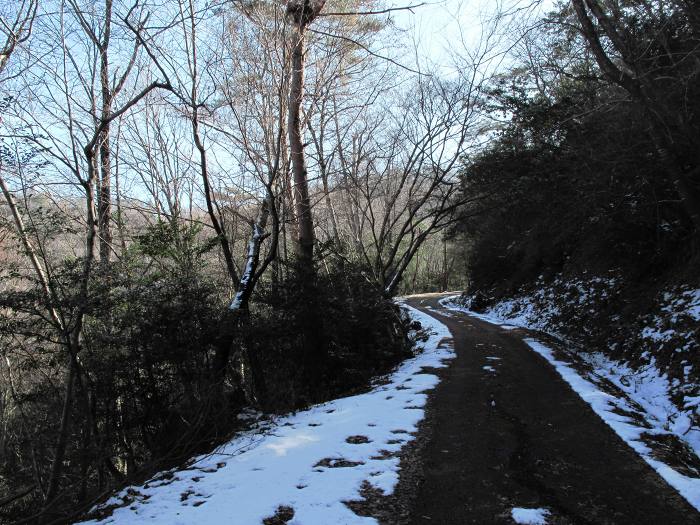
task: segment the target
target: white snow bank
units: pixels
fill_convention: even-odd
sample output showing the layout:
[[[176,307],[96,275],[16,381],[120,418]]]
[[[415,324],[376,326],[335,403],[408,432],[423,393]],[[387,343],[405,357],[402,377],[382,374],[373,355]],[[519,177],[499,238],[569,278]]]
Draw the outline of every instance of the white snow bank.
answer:
[[[142,486],[129,487],[111,498],[105,505],[118,505],[126,501],[132,502],[114,510],[112,515],[98,523],[184,525],[199,524],[254,525],[273,515],[280,506],[292,507],[295,515],[288,525],[343,524],[374,524],[376,520],[354,514],[343,502],[361,499],[359,491],[364,480],[387,493],[392,492],[398,480],[399,458],[395,455],[412,436],[423,416],[428,391],[439,382],[438,376],[422,371],[423,367],[445,367],[444,361],[454,357],[449,329],[432,317],[408,307],[411,317],[421,322],[430,335],[419,355],[406,361],[381,385],[367,393],[328,402],[296,414],[277,418],[265,428],[250,431],[237,437],[208,455],[196,458],[188,468],[159,475]]]
[[[514,507],[511,512],[512,519],[518,524],[527,525],[546,525],[546,519],[550,513],[547,509],[537,508],[539,509],[522,508]]]

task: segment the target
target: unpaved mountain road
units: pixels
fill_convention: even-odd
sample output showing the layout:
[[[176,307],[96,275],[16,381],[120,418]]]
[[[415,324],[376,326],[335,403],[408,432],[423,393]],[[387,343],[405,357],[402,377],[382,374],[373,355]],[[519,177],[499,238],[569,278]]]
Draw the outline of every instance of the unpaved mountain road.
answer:
[[[700,515],[607,426],[542,357],[533,352],[516,333],[462,314],[443,309],[437,302],[443,295],[432,294],[410,297],[406,303],[433,316],[446,325],[452,333],[457,356],[441,374],[443,379],[432,393],[428,407],[427,442],[420,454],[424,476],[414,491],[411,518],[413,524],[513,524],[510,513],[512,507],[546,508],[551,511],[550,524],[648,524],[661,525],[700,524]]]

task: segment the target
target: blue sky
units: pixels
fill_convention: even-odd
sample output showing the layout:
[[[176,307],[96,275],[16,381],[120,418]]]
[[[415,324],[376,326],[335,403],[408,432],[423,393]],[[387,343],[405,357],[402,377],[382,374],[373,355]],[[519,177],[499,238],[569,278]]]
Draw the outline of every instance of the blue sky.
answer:
[[[522,22],[525,16],[550,9],[555,2],[551,0],[432,0],[428,0],[425,4],[410,11],[397,11],[392,16],[397,27],[407,32],[417,45],[421,56],[430,58],[430,61],[444,67],[451,62],[451,53],[462,53],[475,47],[480,42],[484,23],[491,21],[496,13],[522,9],[517,16],[503,22],[501,28],[505,36],[515,37],[505,25]],[[400,0],[390,5],[398,7],[420,4],[420,1]]]

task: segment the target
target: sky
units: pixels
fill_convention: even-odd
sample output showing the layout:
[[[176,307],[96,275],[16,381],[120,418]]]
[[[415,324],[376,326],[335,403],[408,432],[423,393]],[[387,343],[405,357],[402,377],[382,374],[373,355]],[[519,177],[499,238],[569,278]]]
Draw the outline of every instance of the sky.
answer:
[[[555,0],[427,0],[424,4],[411,10],[396,11],[392,15],[395,25],[406,33],[416,43],[419,54],[442,67],[449,67],[454,53],[461,54],[478,46],[485,26],[492,22],[496,13],[518,10],[518,15],[501,22],[499,29],[504,35],[515,37],[512,23],[521,21],[528,14],[533,15],[538,12],[546,11],[553,6]],[[421,4],[420,0],[398,0],[389,4],[393,7],[403,7]]]

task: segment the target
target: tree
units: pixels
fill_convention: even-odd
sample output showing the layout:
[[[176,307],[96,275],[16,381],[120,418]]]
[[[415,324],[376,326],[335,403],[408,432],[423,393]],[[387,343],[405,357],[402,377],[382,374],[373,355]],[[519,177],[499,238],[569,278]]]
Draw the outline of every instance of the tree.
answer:
[[[45,299],[59,343],[64,353],[64,386],[63,403],[52,463],[43,494],[44,512],[55,506],[61,484],[76,391],[83,410],[85,433],[96,442],[98,430],[91,417],[85,374],[81,362],[85,321],[89,304],[89,286],[93,272],[98,220],[95,198],[98,185],[100,151],[109,162],[109,147],[105,142],[111,123],[126,113],[155,88],[170,89],[169,84],[153,81],[133,90],[115,108],[111,97],[107,110],[97,105],[95,77],[86,77],[80,67],[83,45],[88,44],[88,54],[92,50],[93,65],[104,64],[109,27],[104,28],[107,40],[99,40],[77,3],[57,5],[59,18],[42,18],[42,43],[37,43],[37,50],[44,46],[54,53],[44,56],[37,52],[36,67],[28,69],[18,90],[30,90],[34,96],[34,112],[26,112],[17,106],[5,125],[12,126],[11,136],[24,143],[44,159],[43,167],[59,180],[68,180],[71,187],[82,192],[84,207],[81,265],[73,298],[64,309],[58,309],[57,304],[67,304],[63,300],[57,301],[57,287],[51,280],[52,270],[49,265],[45,245],[40,248],[44,258],[43,264],[37,264],[35,246],[30,243],[19,214],[13,213],[18,234],[32,262],[43,290],[51,292]],[[16,210],[8,182],[3,180],[3,192],[10,208]],[[134,58],[116,84],[115,92],[120,92],[133,63]],[[107,458],[101,458],[111,472],[118,474]],[[25,189],[22,172],[18,171],[20,189]],[[47,177],[43,183],[52,184],[51,178]],[[132,16],[136,6],[124,16]],[[143,17],[136,25],[142,29]],[[104,173],[109,180],[109,168]]]
[[[457,74],[446,80],[436,71],[431,74],[425,71],[414,76],[407,88],[395,86],[389,81],[397,66],[366,75],[375,88],[368,91],[365,104],[360,104],[350,97],[347,110],[332,99],[312,134],[318,154],[322,179],[334,177],[329,190],[323,189],[333,226],[332,236],[347,240],[338,244],[347,244],[349,256],[360,261],[371,271],[373,280],[386,296],[392,296],[398,288],[409,265],[426,241],[453,223],[458,209],[481,196],[460,194],[459,168],[461,159],[477,149],[487,122],[482,111],[484,89],[493,74],[500,51],[494,36],[499,23],[494,22],[485,33],[481,48],[474,54],[466,53],[454,57]],[[325,137],[327,154],[322,163],[321,137]]]
[[[700,233],[700,193],[697,188],[700,166],[697,115],[692,101],[689,107],[678,101],[677,97],[687,98],[687,91],[696,92],[698,69],[691,65],[697,58],[697,18],[686,4],[674,2],[640,2],[636,5],[613,0],[607,9],[598,0],[571,0],[582,32],[600,69],[608,80],[623,88],[633,101],[641,107],[649,123],[648,133],[678,195],[682,206],[696,231]],[[669,96],[669,89],[673,92],[675,96]]]
[[[319,15],[325,4],[325,0],[294,0],[287,3],[287,14],[295,28],[292,34],[292,63],[289,100],[288,119],[288,127],[291,165],[294,181],[294,194],[295,208],[298,225],[298,254],[300,266],[309,270],[313,269],[314,230],[307,176],[307,167],[302,134],[302,126],[301,109],[304,96],[304,86],[306,43],[306,31],[308,27]]]
[[[90,17],[82,7],[74,0],[70,0],[70,4],[79,23],[99,54],[99,121],[103,123],[98,141],[99,157],[99,187],[97,207],[97,213],[99,244],[99,258],[102,265],[109,263],[112,249],[111,209],[112,191],[112,172],[111,127],[113,107],[116,99],[126,84],[137,58],[140,45],[140,39],[133,39],[133,49],[121,75],[111,75],[110,47],[113,46],[113,0],[104,0],[103,12]],[[137,8],[137,3],[132,8]]]
[[[3,73],[12,55],[15,51],[18,45],[25,43],[30,38],[38,6],[38,0],[22,0],[14,5],[14,9],[7,13],[0,13],[0,34],[2,37],[0,51],[0,75]]]

